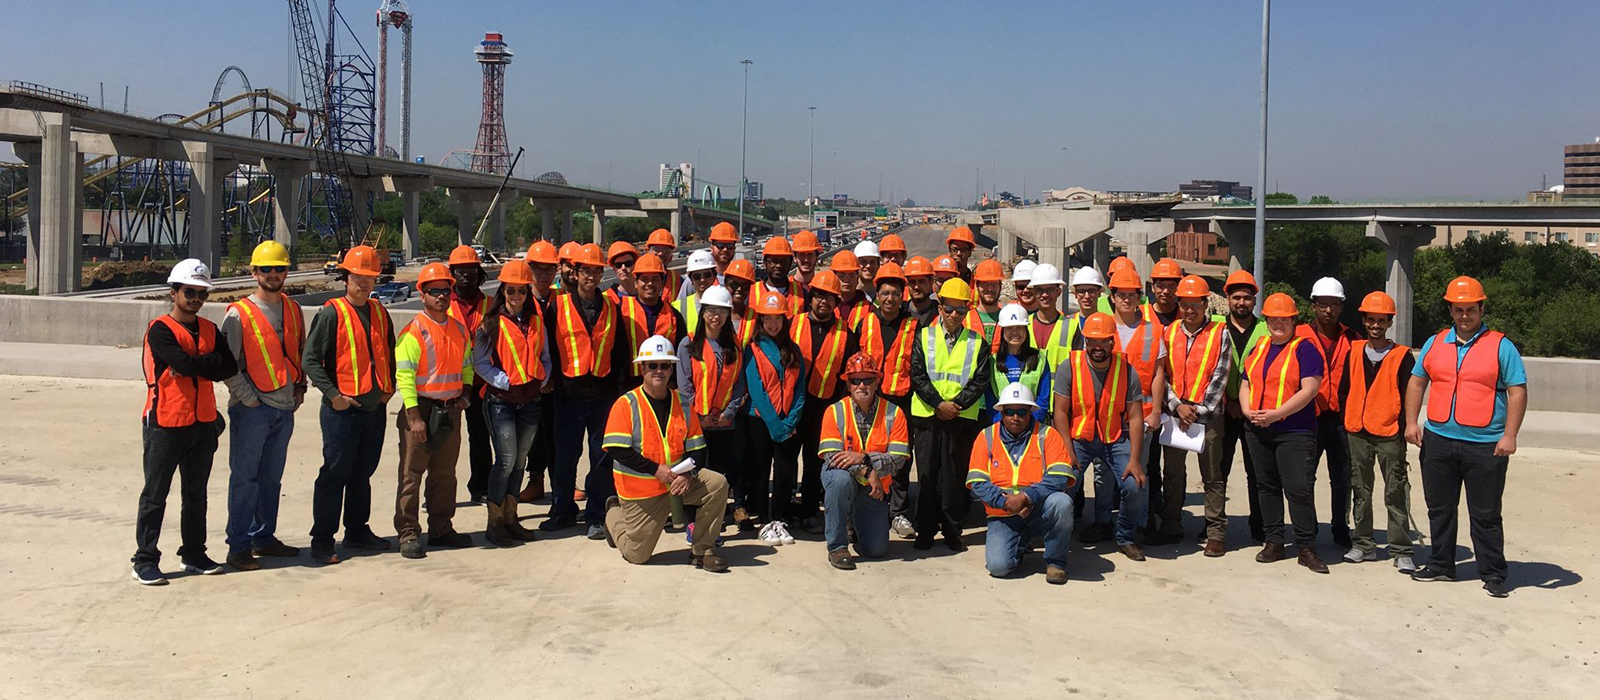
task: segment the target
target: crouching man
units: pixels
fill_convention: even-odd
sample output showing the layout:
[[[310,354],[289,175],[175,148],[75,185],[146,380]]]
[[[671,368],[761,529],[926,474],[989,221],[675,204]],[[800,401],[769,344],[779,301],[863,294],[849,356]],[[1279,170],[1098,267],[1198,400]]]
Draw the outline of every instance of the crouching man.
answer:
[[[1003,389],[994,407],[1001,413],[1000,421],[985,428],[973,445],[966,485],[984,504],[987,513],[986,566],[991,576],[1005,577],[1019,564],[1033,537],[1043,533],[1048,583],[1058,585],[1068,582],[1066,564],[1073,526],[1072,498],[1067,492],[1081,478],[1064,439],[1053,428],[1036,422],[1032,414],[1036,407],[1034,393],[1024,384],[1014,382]]]

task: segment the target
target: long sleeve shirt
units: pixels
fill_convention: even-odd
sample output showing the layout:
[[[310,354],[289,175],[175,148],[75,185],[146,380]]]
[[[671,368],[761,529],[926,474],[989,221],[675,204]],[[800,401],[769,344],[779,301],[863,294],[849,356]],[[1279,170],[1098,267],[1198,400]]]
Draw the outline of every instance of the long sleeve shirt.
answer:
[[[909,459],[906,455],[896,455],[885,452],[867,452],[867,464],[851,470],[852,474],[859,476],[864,469],[870,469],[880,478],[891,474]],[[852,411],[859,435],[867,435],[871,432],[876,416],[863,411]]]
[[[678,361],[676,371],[677,387],[683,406],[693,406],[696,394],[696,389],[692,376],[691,355],[692,337],[685,337],[677,346]],[[723,419],[732,419],[747,404],[748,392],[744,371],[736,371],[734,384],[729,401],[720,414]],[[708,336],[703,340],[719,358],[718,372],[721,368],[720,361],[722,349],[715,339]],[[733,426],[718,428],[707,427],[702,423],[702,431],[731,430]]]
[[[303,375],[299,383],[289,384],[269,392],[261,392],[248,375],[244,350],[244,331],[238,310],[230,305],[220,327],[227,339],[227,346],[233,356],[240,371],[225,381],[229,394],[229,405],[241,404],[252,405],[263,403],[276,409],[292,411],[296,408],[296,397],[305,394],[306,380]],[[283,302],[275,304],[270,303],[257,292],[249,297],[280,339],[284,332],[284,309],[290,309],[295,313],[300,313],[299,305],[283,297]]]
[[[309,382],[322,393],[324,404],[331,403],[331,398],[341,394],[334,376],[337,366],[336,354],[337,350],[338,312],[333,307],[325,306],[318,311],[309,327],[305,344],[302,350],[303,369]],[[369,411],[380,410],[384,408],[382,391],[374,381],[372,389],[366,393],[351,397],[360,410]],[[362,336],[370,336],[371,319],[368,304],[351,305],[362,328],[359,332]],[[387,340],[389,349],[394,347],[394,330],[391,322]]]
[[[1177,392],[1169,386],[1165,400],[1167,413],[1175,413],[1180,405],[1187,404],[1193,406],[1199,423],[1206,424],[1221,407],[1226,396],[1226,391],[1234,358],[1233,345],[1233,335],[1225,328],[1221,336],[1218,362],[1207,382],[1201,402],[1195,403],[1180,399]],[[1195,340],[1199,333],[1205,330],[1206,325],[1202,325],[1200,331],[1190,332],[1186,325],[1180,325],[1180,336],[1175,339],[1182,344],[1191,352],[1195,350],[1194,346]]]
[[[1035,515],[1040,513],[1045,500],[1051,493],[1064,492],[1078,480],[1081,470],[1073,466],[1073,475],[1067,475],[1044,473],[1042,480],[1020,490],[1027,497]],[[1005,508],[1005,501],[1010,492],[999,487],[987,479],[971,481],[969,485],[973,494],[990,507],[1000,509]],[[1001,438],[1001,442],[1013,461],[1020,461],[1033,435],[1032,429],[1020,435],[1013,435],[1002,425],[995,429]]]
[[[502,360],[498,355],[499,338],[490,336],[491,324],[486,322],[481,324],[473,340],[472,362],[475,375],[489,385],[491,394],[511,403],[521,404],[540,399],[541,387],[550,384],[552,367],[550,359],[548,337],[540,348],[539,360],[547,379],[543,382],[534,381],[512,388],[510,375],[500,367]],[[515,323],[520,329],[525,329],[529,323],[544,323],[539,315],[532,312],[532,306],[525,305],[522,314],[503,313],[495,323]],[[493,330],[499,331],[497,325]]]
[[[227,348],[227,343],[220,339],[213,352],[193,355],[184,351],[169,327],[163,323],[154,323],[148,331],[148,343],[155,362],[155,372],[158,377],[164,369],[170,369],[179,376],[194,377],[214,382],[222,382],[235,375],[239,369],[234,356]],[[199,328],[198,321],[180,323],[195,339],[198,346]]]
[[[985,395],[992,379],[992,356],[987,344],[979,343],[976,365],[964,386],[953,398],[948,399],[964,410],[981,401]],[[928,360],[925,355],[919,332],[919,341],[913,347],[910,378],[912,391],[930,406],[936,407],[946,399],[933,386],[927,370]],[[961,334],[946,334],[947,347],[953,347]]]
[[[421,346],[415,334],[405,333],[395,348],[396,377],[395,386],[402,399],[404,408],[414,408],[419,404],[416,386],[416,370],[421,360]],[[464,389],[470,389],[474,381],[473,352],[472,340],[469,336],[463,355],[461,380]]]
[[[794,437],[807,397],[802,385],[806,382],[804,364],[797,368],[788,368],[783,366],[780,353],[776,343],[762,334],[752,343],[745,359],[743,371],[749,402],[749,414],[761,420],[773,441],[782,442]],[[786,381],[786,372],[797,371],[802,375],[797,379],[792,407],[776,407],[761,378],[754,356],[754,352],[761,352],[771,363],[778,373],[780,382]]]

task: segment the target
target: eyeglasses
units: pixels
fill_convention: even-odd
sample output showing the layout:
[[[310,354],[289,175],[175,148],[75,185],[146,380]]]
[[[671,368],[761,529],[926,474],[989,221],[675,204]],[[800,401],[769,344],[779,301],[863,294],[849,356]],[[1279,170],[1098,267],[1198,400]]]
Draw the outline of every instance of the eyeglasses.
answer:
[[[691,280],[698,281],[704,281],[715,277],[715,272],[707,271],[697,271],[699,272],[690,273]]]
[[[505,292],[508,296],[511,295],[523,296],[529,294],[529,289],[527,286],[519,285],[507,285],[503,287]]]
[[[1002,409],[1002,415],[1009,417],[1019,417],[1029,415],[1032,411],[1032,409],[1023,407],[1006,407]]]
[[[422,293],[429,296],[438,297],[444,297],[450,295],[452,291],[450,287],[434,287],[423,290]]]
[[[182,289],[182,293],[187,299],[194,300],[206,300],[209,296],[209,291],[202,289],[194,289],[186,287]]]
[[[267,274],[284,273],[288,270],[287,266],[279,266],[275,265],[273,266],[256,266],[255,270],[262,273]]]
[[[1140,293],[1132,291],[1118,291],[1111,294],[1112,298],[1127,301],[1135,301],[1140,297]]]
[[[968,313],[969,307],[965,306],[960,306],[942,305],[941,309],[944,313],[951,314],[958,314],[963,315]]]
[[[619,260],[611,262],[612,267],[617,269],[626,268],[631,268],[636,264],[636,259],[628,259],[626,260]]]
[[[675,363],[667,362],[646,362],[641,364],[643,371],[647,372],[666,371],[670,371],[675,369]]]
[[[745,292],[749,290],[751,286],[751,284],[747,282],[738,282],[730,280],[725,280],[724,285],[731,293],[736,292]]]
[[[868,375],[870,376],[856,377],[848,377],[847,380],[850,385],[857,386],[869,385],[875,381],[876,377]]]

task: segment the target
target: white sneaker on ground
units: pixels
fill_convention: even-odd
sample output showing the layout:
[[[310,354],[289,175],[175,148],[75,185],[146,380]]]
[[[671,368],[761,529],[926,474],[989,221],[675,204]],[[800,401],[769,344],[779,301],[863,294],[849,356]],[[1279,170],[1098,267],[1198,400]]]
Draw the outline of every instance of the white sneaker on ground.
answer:
[[[781,540],[781,544],[788,545],[795,544],[796,540],[788,530],[786,524],[782,521],[778,521],[773,523],[777,533]]]
[[[1352,548],[1344,554],[1343,558],[1346,562],[1357,563],[1364,561],[1376,561],[1378,557],[1375,550],[1370,550],[1364,551],[1357,548]]]
[[[762,543],[773,546],[777,546],[783,544],[782,539],[776,530],[777,522],[765,524],[759,532],[759,538]]]
[[[1403,555],[1393,559],[1393,564],[1402,574],[1409,574],[1415,571],[1416,567],[1411,556],[1407,555]]]
[[[899,515],[894,518],[891,525],[891,528],[895,534],[903,538],[910,539],[915,537],[916,533],[915,528],[905,516]]]

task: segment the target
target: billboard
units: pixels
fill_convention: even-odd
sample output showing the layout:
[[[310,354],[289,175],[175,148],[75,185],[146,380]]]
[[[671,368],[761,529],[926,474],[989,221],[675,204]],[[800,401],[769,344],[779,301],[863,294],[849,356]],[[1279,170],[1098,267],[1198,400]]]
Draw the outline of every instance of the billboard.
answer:
[[[847,205],[849,201],[849,196],[846,194],[837,193],[833,194],[833,203],[839,206]]]

